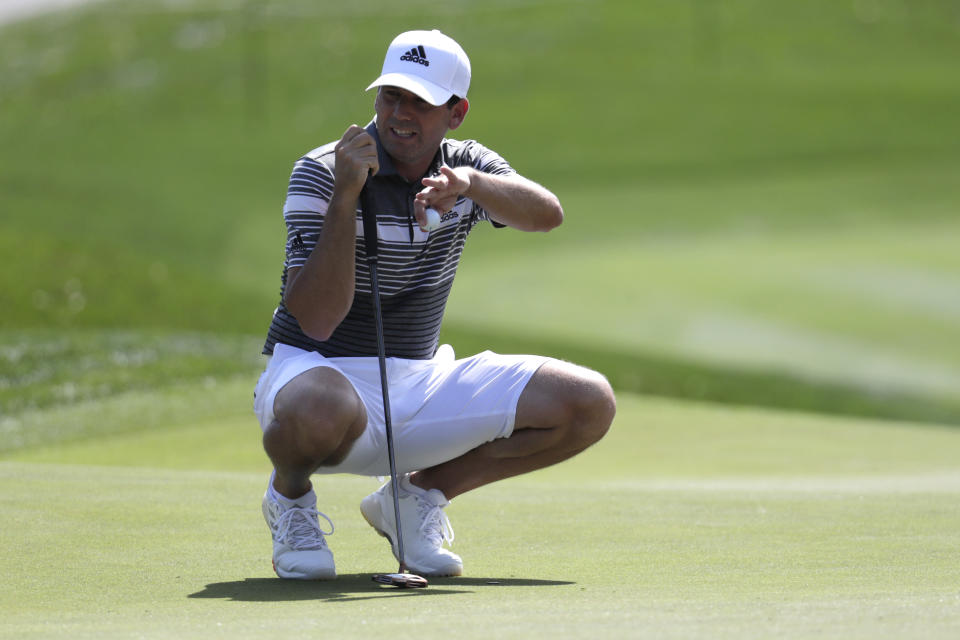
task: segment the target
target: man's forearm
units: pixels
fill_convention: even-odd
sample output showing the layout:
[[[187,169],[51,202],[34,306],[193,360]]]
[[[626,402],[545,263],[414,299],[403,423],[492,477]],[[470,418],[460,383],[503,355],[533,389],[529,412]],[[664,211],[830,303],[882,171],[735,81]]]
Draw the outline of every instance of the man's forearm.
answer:
[[[563,209],[558,199],[552,192],[532,181],[519,175],[506,176],[487,174],[470,169],[470,185],[464,195],[472,199],[489,212],[492,219],[502,224],[525,231],[547,231],[556,227],[563,221]]]
[[[289,276],[284,298],[285,305],[296,318],[304,332],[313,339],[326,341],[348,313],[353,301],[355,288],[355,255],[356,231],[355,202],[348,202],[334,193],[324,220],[324,225],[315,247],[304,266]]]

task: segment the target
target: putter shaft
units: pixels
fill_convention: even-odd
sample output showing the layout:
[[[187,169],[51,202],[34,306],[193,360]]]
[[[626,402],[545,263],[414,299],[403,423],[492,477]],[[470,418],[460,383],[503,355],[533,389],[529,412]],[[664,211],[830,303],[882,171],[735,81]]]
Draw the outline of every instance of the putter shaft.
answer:
[[[399,480],[396,465],[396,460],[389,395],[382,312],[378,276],[378,243],[375,204],[371,184],[372,174],[368,174],[366,183],[360,194],[360,199],[366,254],[369,269],[377,345],[377,351],[380,375],[392,493],[395,521],[397,553],[399,560],[399,574],[410,574],[405,562],[403,541],[401,527],[398,488]],[[411,579],[415,577],[415,586],[426,587],[426,580],[421,577],[411,575]],[[401,586],[408,586],[406,582]]]
[[[400,519],[400,514],[398,490],[398,476],[395,457],[395,447],[393,435],[386,364],[385,350],[377,268],[377,255],[368,258],[373,300],[378,349],[378,357],[384,410],[385,428],[386,433],[396,531],[396,540],[399,559],[399,573],[408,573],[408,569],[404,561],[404,551]]]

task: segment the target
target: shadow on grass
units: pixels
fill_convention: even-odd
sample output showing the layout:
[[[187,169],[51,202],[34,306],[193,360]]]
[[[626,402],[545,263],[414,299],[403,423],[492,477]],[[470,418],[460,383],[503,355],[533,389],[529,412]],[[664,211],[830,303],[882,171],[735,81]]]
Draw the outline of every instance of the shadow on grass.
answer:
[[[331,581],[313,581],[285,580],[277,578],[247,578],[242,580],[207,584],[202,591],[190,594],[188,598],[222,599],[245,602],[268,602],[314,600],[325,600],[335,602],[345,602],[385,597],[451,595],[461,593],[471,593],[477,588],[560,586],[576,584],[568,581],[516,578],[483,578],[477,577],[431,578],[427,589],[401,589],[380,585],[372,581],[371,573],[342,575]]]

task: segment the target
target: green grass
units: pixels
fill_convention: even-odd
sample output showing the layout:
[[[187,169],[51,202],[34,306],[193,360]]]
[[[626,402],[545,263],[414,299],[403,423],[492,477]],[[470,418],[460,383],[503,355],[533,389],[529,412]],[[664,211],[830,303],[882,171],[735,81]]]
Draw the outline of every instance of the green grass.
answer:
[[[397,625],[427,637],[506,637],[603,635],[613,637],[791,637],[901,637],[922,630],[925,638],[953,637],[960,627],[957,605],[959,515],[952,506],[960,490],[960,432],[939,427],[830,418],[685,403],[624,394],[616,424],[607,439],[569,463],[463,495],[448,510],[457,533],[454,549],[465,557],[466,578],[434,580],[426,591],[410,593],[376,587],[368,575],[393,567],[387,545],[366,526],[356,509],[360,499],[378,485],[371,479],[344,477],[317,478],[321,506],[338,528],[330,539],[341,576],[334,583],[291,583],[271,577],[268,536],[257,507],[269,469],[259,450],[253,418],[236,415],[186,422],[179,427],[105,437],[96,441],[23,452],[0,464],[4,548],[25,550],[0,560],[10,591],[2,606],[5,637],[260,637],[305,631],[352,638],[384,633]]]
[[[240,385],[248,398],[263,362],[259,354],[260,341],[252,337],[181,332],[24,330],[4,333],[0,356],[0,435],[0,454],[32,447],[94,438],[110,434],[167,427],[185,418],[212,414],[237,405],[237,396],[223,391]]]
[[[960,305],[960,260],[955,249],[960,239],[960,227],[953,223],[914,223],[908,226],[845,227],[797,230],[776,239],[751,232],[652,238],[627,237],[582,245],[575,252],[562,244],[536,247],[506,260],[481,255],[461,272],[447,318],[455,327],[545,336],[631,352],[669,354],[737,369],[776,371],[816,380],[848,383],[876,391],[900,391],[952,397],[960,386]]]

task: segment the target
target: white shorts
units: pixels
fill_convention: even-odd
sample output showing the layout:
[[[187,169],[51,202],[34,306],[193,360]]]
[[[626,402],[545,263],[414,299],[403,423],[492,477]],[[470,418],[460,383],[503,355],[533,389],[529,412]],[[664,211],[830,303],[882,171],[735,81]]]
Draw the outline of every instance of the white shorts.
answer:
[[[428,468],[455,458],[489,441],[510,436],[513,430],[518,400],[529,379],[549,358],[539,356],[501,355],[488,351],[456,361],[451,346],[442,345],[433,360],[386,359],[397,469],[402,473]],[[255,390],[254,410],[263,430],[274,420],[274,400],[279,390],[295,377],[315,367],[329,367],[341,373],[350,381],[366,408],[368,420],[366,428],[341,465],[319,468],[317,473],[345,473],[374,476],[388,476],[389,469],[378,359],[374,357],[347,357],[327,358],[317,353],[277,343]]]

